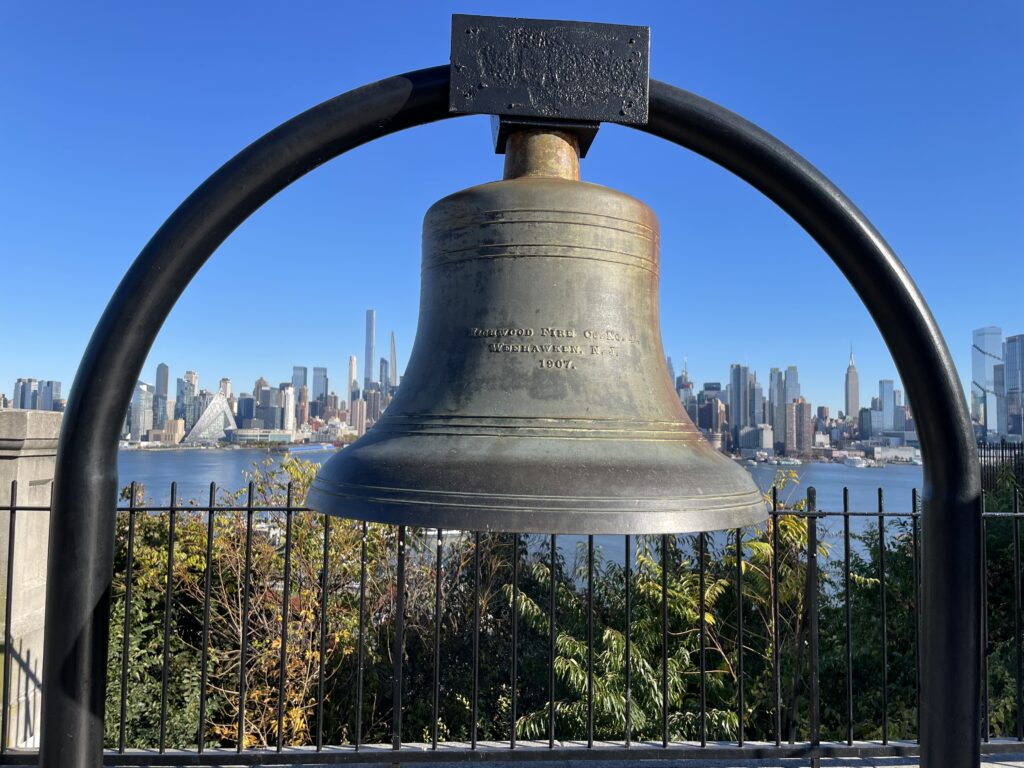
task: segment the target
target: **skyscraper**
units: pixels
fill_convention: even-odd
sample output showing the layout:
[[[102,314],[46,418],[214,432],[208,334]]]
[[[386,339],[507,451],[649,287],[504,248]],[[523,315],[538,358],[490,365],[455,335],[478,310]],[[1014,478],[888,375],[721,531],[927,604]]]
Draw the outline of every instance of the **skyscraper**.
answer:
[[[292,385],[296,393],[300,392],[300,391],[303,386],[308,386],[308,368],[304,366],[293,366]]]
[[[301,427],[309,422],[309,399],[308,388],[306,385],[302,385],[299,390],[296,409],[297,415],[297,425]]]
[[[357,357],[353,355],[349,357],[348,370],[348,378],[346,386],[346,395],[347,409],[351,412],[353,405],[353,392],[358,386]],[[351,417],[349,423],[352,424]]]
[[[389,362],[390,374],[390,384],[392,388],[396,387],[398,383],[397,372],[397,361],[395,337],[394,330],[390,334],[390,358]]]
[[[290,432],[294,433],[296,428],[296,389],[289,383],[283,383],[280,388],[281,392],[282,422],[282,428]]]
[[[786,426],[785,454],[790,455],[798,455],[810,453],[813,442],[813,416],[811,404],[799,396],[792,401],[786,404]]]
[[[379,375],[380,387],[382,392],[386,392],[390,384],[389,363],[387,359],[382,357],[379,361],[379,367],[380,371]]]
[[[55,404],[61,397],[61,382],[50,380],[40,380],[38,384],[37,399],[34,407],[39,410],[50,411],[54,410]]]
[[[218,391],[223,394],[230,400],[232,395],[232,386],[230,378],[225,377],[220,379],[219,384]]]
[[[764,402],[763,389],[756,377],[756,373],[750,372],[748,379],[748,396],[750,400],[749,412],[750,414],[750,423],[746,426],[755,426],[766,423],[764,416]]]
[[[1004,369],[1004,390],[1006,417],[1006,434],[1011,436],[1024,437],[1024,335],[1008,336],[1003,346]]]
[[[773,437],[777,445],[784,442],[785,410],[783,375],[779,368],[771,368],[769,374],[769,392],[768,396],[769,404],[768,422],[773,428]]]
[[[375,360],[375,309],[367,309],[366,314],[365,345],[364,368],[364,390],[369,388],[372,381],[372,376]]]
[[[328,391],[328,379],[326,367],[313,367],[313,385],[311,395],[312,400],[318,401],[322,404],[325,402]]]
[[[169,368],[166,364],[160,363],[157,367],[156,372],[155,387],[153,401],[153,428],[159,430],[165,429],[168,416]]]
[[[20,378],[15,382],[13,397],[13,407],[17,409],[31,410],[36,407],[38,399],[38,380],[31,378]]]
[[[199,415],[198,410],[199,406],[198,393],[189,377],[189,373],[195,376],[194,372],[186,372],[185,378],[178,378],[176,382],[175,417],[184,420],[184,428],[186,432],[190,431],[194,425]]]
[[[882,430],[893,430],[895,421],[895,402],[894,387],[893,380],[879,380],[879,397],[880,409],[882,413]]]
[[[748,367],[733,363],[730,367],[730,376],[728,396],[729,406],[729,418],[730,429],[733,434],[734,441],[738,443],[739,430],[744,426],[750,425],[750,407],[751,401],[748,389],[749,379],[749,372]]]
[[[153,429],[153,390],[151,386],[140,381],[137,385],[131,402],[130,421],[130,432],[132,442],[138,442],[145,440],[149,430]]]
[[[254,384],[252,395],[258,405],[261,391],[269,386],[269,382],[265,378],[261,376],[256,381]]]
[[[187,370],[184,375],[184,380],[191,385],[193,396],[198,396],[199,392],[199,377],[197,372],[191,370]]]
[[[998,327],[991,326],[978,329],[973,332],[971,402],[973,420],[984,427],[994,437],[1003,432],[998,423],[999,406],[998,401],[1000,396],[995,387],[995,366],[1003,361],[1002,329]]]
[[[798,377],[797,366],[788,366],[785,373],[784,392],[785,401],[788,405],[801,396],[801,390]]]
[[[860,409],[859,390],[859,379],[857,371],[855,367],[853,351],[851,346],[849,363],[846,371],[845,382],[845,416],[848,421],[852,421],[858,418]]]

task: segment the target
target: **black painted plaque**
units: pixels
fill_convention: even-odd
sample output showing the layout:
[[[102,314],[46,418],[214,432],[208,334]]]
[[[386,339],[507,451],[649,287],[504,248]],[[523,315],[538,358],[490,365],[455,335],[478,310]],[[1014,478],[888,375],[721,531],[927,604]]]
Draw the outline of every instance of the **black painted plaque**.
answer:
[[[450,111],[460,113],[476,113],[566,121],[609,122],[646,125],[648,119],[650,27],[455,14],[452,18]]]

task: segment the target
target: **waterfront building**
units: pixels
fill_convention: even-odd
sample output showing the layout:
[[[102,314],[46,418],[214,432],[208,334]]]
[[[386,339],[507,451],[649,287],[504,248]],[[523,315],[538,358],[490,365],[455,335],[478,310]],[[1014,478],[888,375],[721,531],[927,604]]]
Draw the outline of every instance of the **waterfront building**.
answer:
[[[750,422],[747,426],[753,426],[767,422],[764,416],[764,403],[763,388],[757,380],[755,372],[750,372],[748,379],[748,396],[750,400],[749,408]]]
[[[364,390],[368,390],[372,381],[372,375],[375,357],[375,324],[376,314],[374,309],[367,309],[366,314],[364,372]]]
[[[817,415],[815,421],[815,428],[816,432],[824,432],[827,430],[829,422],[829,408],[826,406],[819,406],[817,410]]]
[[[37,397],[35,406],[36,410],[51,411],[57,410],[54,405],[61,400],[61,382],[50,380],[40,380],[38,383]]]
[[[195,445],[216,443],[227,438],[230,432],[236,429],[236,422],[228,404],[227,396],[222,391],[211,395],[206,406],[193,426],[186,434],[183,443]]]
[[[197,405],[197,394],[192,383],[184,378],[177,378],[176,383],[176,392],[174,418],[179,418],[183,420],[186,433],[190,430],[198,418]]]
[[[901,404],[895,407],[894,414],[894,422],[893,431],[899,432],[903,432],[907,430],[908,417],[906,407]]]
[[[787,404],[794,402],[797,398],[801,397],[801,389],[798,374],[797,366],[788,366],[785,371],[784,386],[784,397]]]
[[[147,441],[152,442],[163,443],[173,445],[181,443],[185,436],[184,421],[181,419],[174,419],[166,418],[164,429],[152,429],[147,434]]]
[[[351,425],[354,429],[359,438],[366,432],[367,424],[367,402],[361,399],[357,399],[352,402],[350,409],[350,415]]]
[[[149,384],[139,381],[136,386],[131,403],[129,424],[130,432],[130,439],[134,442],[139,442],[145,439],[146,435],[153,427],[153,389]]]
[[[1004,432],[1005,427],[1000,427],[998,420],[999,406],[998,401],[1002,394],[995,389],[995,366],[1003,362],[1002,330],[996,325],[973,330],[972,358],[971,409],[972,419],[981,426],[990,438],[995,438]]]
[[[870,419],[871,423],[870,432],[873,437],[877,437],[881,432],[885,431],[884,412],[879,409],[872,409],[870,412]]]
[[[375,423],[380,418],[382,411],[382,400],[380,390],[375,387],[373,387],[365,392],[366,414],[369,424]]]
[[[812,408],[811,404],[799,396],[792,401],[786,404],[786,426],[785,453],[789,455],[801,455],[810,453],[813,445],[814,424]]]
[[[302,427],[308,424],[310,420],[309,409],[309,399],[308,388],[304,383],[299,389],[296,417],[298,427]]]
[[[879,403],[882,416],[882,430],[894,430],[895,398],[893,380],[885,379],[879,381]]]
[[[698,413],[697,426],[701,429],[713,433],[719,433],[723,432],[727,417],[727,411],[726,406],[718,397],[714,397],[701,404],[697,405]]]
[[[346,387],[347,391],[347,407],[351,415],[351,408],[354,398],[354,392],[358,390],[358,383],[357,356],[350,355],[348,365],[348,379]],[[351,419],[349,423],[351,426]]]
[[[859,389],[859,377],[855,365],[853,351],[851,346],[849,362],[845,378],[845,416],[847,420],[853,420],[857,418],[860,410]]]
[[[169,381],[169,367],[163,363],[157,365],[153,403],[153,428],[157,430],[165,430],[169,416],[168,409]]]
[[[282,420],[282,428],[291,433],[296,432],[296,401],[295,390],[291,383],[282,383],[280,388],[281,394]]]
[[[256,401],[254,397],[247,393],[242,393],[237,400],[236,409],[236,417],[238,425],[255,418]]]
[[[228,435],[228,439],[234,444],[241,445],[287,444],[291,442],[293,436],[284,429],[270,429],[259,427],[242,427],[231,431]]]
[[[802,397],[798,397],[794,403],[795,407],[795,416],[797,433],[796,438],[796,449],[798,454],[810,454],[814,443],[814,415],[812,405]]]
[[[255,418],[262,422],[263,427],[269,429],[283,429],[283,409],[280,389],[266,386],[260,390],[255,411]]]
[[[774,427],[776,442],[780,435],[780,428],[784,424],[785,418],[784,405],[785,407],[783,376],[779,368],[772,367],[769,374],[769,391],[768,398],[769,404],[768,423]]]
[[[38,380],[31,378],[20,378],[16,380],[13,395],[13,407],[17,409],[30,410],[35,410],[38,397]]]
[[[738,448],[745,453],[748,452],[765,451],[772,452],[774,445],[774,437],[772,428],[766,424],[758,424],[760,425],[742,427],[739,432]]]
[[[779,423],[774,428],[776,442],[783,451],[789,452],[788,446],[795,446],[796,436],[789,433],[791,422],[788,413],[788,407],[801,396],[801,391],[797,366],[788,366],[782,376],[781,385],[782,400],[776,411],[776,417]]]
[[[313,367],[313,386],[311,394],[311,400],[319,402],[322,408],[325,403],[328,392],[328,376],[326,367]]]
[[[684,363],[682,372],[675,378],[674,384],[677,394],[684,405],[694,399],[693,388],[693,383],[689,376],[687,362],[684,358]]]
[[[749,392],[749,369],[745,366],[733,363],[730,367],[730,378],[728,388],[728,401],[729,409],[728,418],[734,444],[738,444],[740,427],[752,425],[750,408],[751,404],[751,398]]]
[[[1004,372],[1003,372],[1005,408],[1005,434],[1014,438],[1018,441],[1024,440],[1024,333],[1007,337],[1003,346]]]
[[[871,438],[872,434],[872,409],[868,408],[861,408],[858,413],[858,435],[860,439],[867,440]]]

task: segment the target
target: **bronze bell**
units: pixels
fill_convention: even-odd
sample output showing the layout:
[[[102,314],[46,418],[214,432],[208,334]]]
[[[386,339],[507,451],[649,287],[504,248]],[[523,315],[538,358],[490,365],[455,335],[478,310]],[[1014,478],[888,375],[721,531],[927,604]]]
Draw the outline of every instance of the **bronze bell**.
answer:
[[[658,306],[659,226],[653,211],[636,198],[579,180],[578,144],[575,135],[551,130],[522,130],[507,139],[504,180],[460,191],[433,204],[424,219],[421,299],[417,335],[401,388],[381,418],[364,436],[322,465],[307,500],[318,511],[356,519],[443,529],[554,533],[681,533],[744,526],[766,518],[765,503],[747,471],[711,447],[688,418],[670,380],[661,343]]]

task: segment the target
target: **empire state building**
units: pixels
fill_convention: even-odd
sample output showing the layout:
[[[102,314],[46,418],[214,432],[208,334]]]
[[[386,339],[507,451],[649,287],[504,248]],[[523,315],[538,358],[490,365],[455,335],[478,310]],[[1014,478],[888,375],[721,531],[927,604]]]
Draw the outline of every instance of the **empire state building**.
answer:
[[[860,409],[859,400],[859,379],[857,371],[855,367],[853,353],[851,348],[849,362],[845,377],[845,415],[847,420],[857,419]]]

